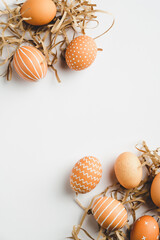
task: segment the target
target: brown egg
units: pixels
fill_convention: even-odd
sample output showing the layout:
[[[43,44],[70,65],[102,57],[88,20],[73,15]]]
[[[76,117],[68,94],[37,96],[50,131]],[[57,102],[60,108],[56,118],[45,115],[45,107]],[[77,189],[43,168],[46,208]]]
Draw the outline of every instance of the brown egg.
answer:
[[[47,24],[51,21],[53,20],[53,19],[56,15],[56,7],[53,1],[51,0],[27,0],[22,6],[20,11],[22,16],[23,17],[27,18],[31,17],[33,19],[27,20],[26,21],[26,22],[32,25],[43,25]]]
[[[14,55],[13,62],[14,67],[19,76],[21,77],[25,80],[36,81],[40,79],[44,78],[47,72],[47,63],[45,57],[39,50],[34,47],[30,46],[23,46],[19,48],[16,51]]]
[[[70,68],[77,71],[80,70],[82,70],[90,66],[94,61],[96,57],[97,53],[97,47],[95,42],[94,39],[88,36],[84,35],[83,35],[81,36],[80,36],[71,41],[66,50],[66,52],[65,56],[66,62],[69,67]]]
[[[133,228],[130,235],[130,240],[155,240],[159,239],[159,227],[157,222],[153,217],[149,216],[146,215],[141,217],[134,223]]]
[[[137,156],[134,154],[130,152],[125,152],[120,155],[119,156],[116,161],[114,167],[116,176],[120,184],[127,189],[129,189],[134,188],[138,186],[142,179],[142,169],[141,164]]]
[[[76,163],[72,170],[72,172],[70,178],[70,184],[73,190],[78,193],[85,193],[89,192],[96,187],[100,180],[102,176],[102,166],[99,160],[96,158],[92,156],[88,156],[81,159]]]
[[[152,200],[156,206],[158,206],[160,209],[160,173],[158,174],[157,174],[152,183],[151,188],[151,196]]]
[[[122,228],[126,223],[127,221],[127,212],[123,205],[118,201],[117,200],[110,197],[99,197],[98,200],[97,198],[93,204],[92,209],[93,215],[101,227],[107,230],[112,231]]]

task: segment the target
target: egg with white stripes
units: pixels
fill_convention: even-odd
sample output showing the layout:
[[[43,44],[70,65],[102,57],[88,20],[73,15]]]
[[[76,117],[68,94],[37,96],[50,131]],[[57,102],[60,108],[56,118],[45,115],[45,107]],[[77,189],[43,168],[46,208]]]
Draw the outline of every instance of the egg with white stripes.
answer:
[[[96,158],[92,156],[88,156],[81,159],[76,163],[72,170],[72,172],[70,178],[70,184],[73,190],[77,193],[85,193],[89,192],[96,187],[100,180],[102,176],[102,167],[100,161]]]
[[[126,224],[127,220],[127,212],[122,203],[110,197],[106,197],[100,197],[95,200],[92,207],[92,212],[94,217],[101,227],[109,231],[117,230],[121,228]]]
[[[19,48],[18,48],[15,53],[14,55],[13,62],[14,67],[19,76],[25,80],[34,81],[44,78],[47,72],[47,63],[44,55],[38,50],[34,47],[30,46],[23,46]]]

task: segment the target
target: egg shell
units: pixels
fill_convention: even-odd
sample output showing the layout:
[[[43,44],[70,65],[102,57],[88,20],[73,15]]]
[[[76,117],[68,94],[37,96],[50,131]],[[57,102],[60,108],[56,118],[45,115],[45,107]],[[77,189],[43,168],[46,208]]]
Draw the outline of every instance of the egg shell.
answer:
[[[69,67],[70,68],[77,71],[80,70],[86,69],[88,67],[93,63],[96,57],[97,53],[97,47],[95,41],[91,37],[84,35],[77,37],[73,40],[71,41],[66,50],[65,59],[66,57],[66,62]]]
[[[73,190],[78,193],[85,193],[89,192],[96,187],[96,186],[99,182],[102,176],[102,167],[100,161],[96,158],[92,156],[88,156],[90,157],[85,157],[78,161],[73,168],[72,171],[70,178],[70,184]]]
[[[31,17],[31,19],[29,20],[24,20],[28,23],[32,25],[43,25],[47,24],[53,20],[53,19],[56,15],[56,6],[52,0],[27,0],[22,6],[20,11],[22,16],[23,17],[27,18]]]
[[[140,183],[142,179],[142,169],[141,164],[137,156],[134,154],[130,152],[125,152],[120,155],[119,156],[116,161],[114,167],[116,176],[119,182],[124,188],[129,189],[137,187]]]
[[[13,60],[13,64],[16,71],[19,75],[21,77],[25,80],[37,81],[38,80],[45,77],[45,76],[47,72],[47,63],[44,56],[40,51],[35,48],[31,46],[22,46],[15,52]]]
[[[92,211],[94,216],[96,220],[100,225],[103,228],[110,231],[116,230],[123,227],[126,224],[127,220],[127,212],[123,205],[118,201],[117,200],[110,197],[99,197],[94,203],[92,207]]]
[[[157,222],[153,217],[149,216],[146,215],[141,217],[134,223],[133,228],[130,235],[130,240],[155,240],[159,239],[159,227]]]
[[[158,173],[155,177],[152,183],[151,188],[151,196],[152,200],[156,206],[158,206],[160,209],[160,173]]]

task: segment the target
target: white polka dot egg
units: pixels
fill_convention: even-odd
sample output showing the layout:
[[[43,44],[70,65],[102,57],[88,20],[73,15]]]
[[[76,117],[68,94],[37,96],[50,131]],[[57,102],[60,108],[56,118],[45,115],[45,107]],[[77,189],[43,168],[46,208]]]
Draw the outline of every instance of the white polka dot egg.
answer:
[[[95,41],[91,37],[84,35],[77,37],[71,41],[66,50],[65,59],[66,57],[66,62],[69,67],[70,68],[77,71],[82,70],[90,66],[94,61],[96,57],[97,53],[97,47]]]

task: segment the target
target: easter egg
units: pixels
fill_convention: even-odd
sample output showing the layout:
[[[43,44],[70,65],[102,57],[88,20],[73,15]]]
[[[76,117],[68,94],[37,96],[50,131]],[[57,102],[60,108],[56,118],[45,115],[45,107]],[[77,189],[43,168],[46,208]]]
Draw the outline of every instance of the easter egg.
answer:
[[[159,227],[157,222],[153,217],[149,216],[146,215],[141,217],[134,223],[133,228],[131,231],[130,238],[130,240],[155,240],[159,239]]]
[[[73,168],[72,171],[70,178],[70,184],[73,190],[78,193],[85,193],[89,192],[96,187],[100,180],[102,175],[102,167],[100,161],[96,158],[92,156],[88,156],[90,157],[85,157],[78,161]]]
[[[53,19],[56,15],[56,6],[52,0],[27,0],[22,6],[20,11],[23,18],[32,18],[29,20],[24,20],[28,23],[32,25],[43,25],[47,24],[53,20]]]
[[[152,200],[156,206],[160,208],[160,173],[158,173],[154,179],[151,186],[151,196]]]
[[[70,68],[74,70],[82,70],[90,66],[94,61],[96,57],[97,53],[97,47],[95,41],[91,37],[84,35],[77,37],[73,40],[71,41],[66,50],[65,56],[66,62],[69,67]]]
[[[94,216],[96,220],[102,228],[103,228],[110,231],[116,230],[121,228],[126,224],[127,220],[127,212],[123,205],[118,201],[117,200],[110,197],[100,197],[93,203],[92,210],[93,216]]]
[[[140,183],[142,179],[142,169],[141,164],[137,156],[134,154],[130,152],[125,152],[120,155],[119,156],[116,161],[114,166],[115,172],[116,177],[119,182],[124,188],[129,189],[137,187]]]
[[[13,62],[14,67],[19,76],[23,78],[25,80],[37,81],[38,80],[44,78],[47,72],[47,63],[44,56],[40,51],[35,48],[31,46],[23,46],[19,48],[18,48],[14,55]]]

